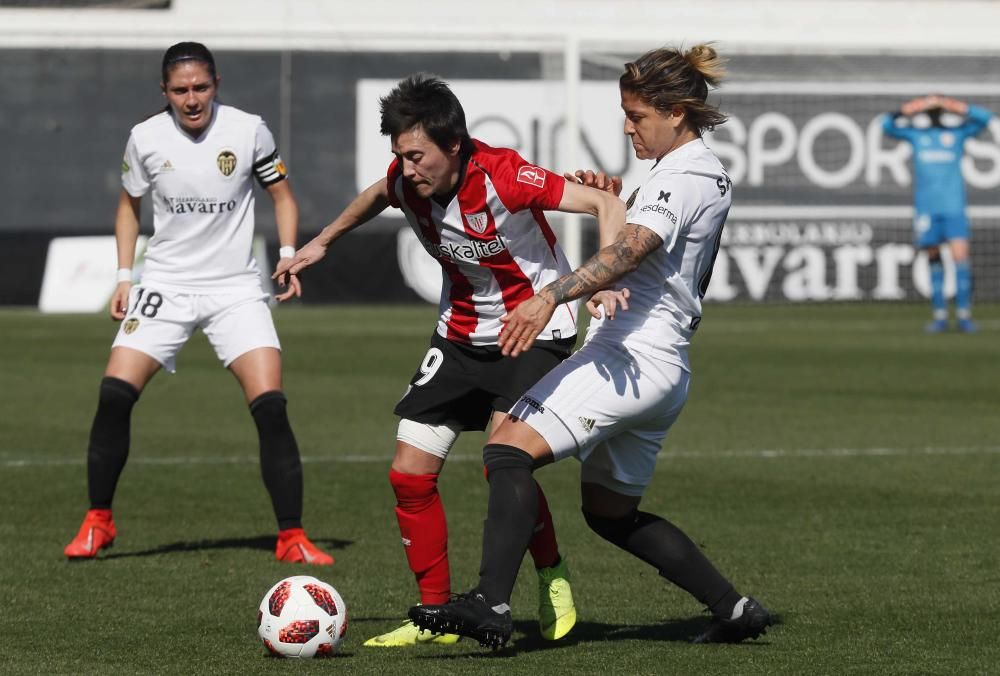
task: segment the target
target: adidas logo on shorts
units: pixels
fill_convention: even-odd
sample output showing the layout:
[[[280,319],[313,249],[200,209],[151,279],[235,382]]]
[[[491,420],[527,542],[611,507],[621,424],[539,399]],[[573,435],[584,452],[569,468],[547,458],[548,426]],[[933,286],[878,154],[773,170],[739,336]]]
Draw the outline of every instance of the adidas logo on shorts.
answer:
[[[591,432],[596,422],[594,419],[586,418],[582,417],[578,417],[578,420],[585,432]]]

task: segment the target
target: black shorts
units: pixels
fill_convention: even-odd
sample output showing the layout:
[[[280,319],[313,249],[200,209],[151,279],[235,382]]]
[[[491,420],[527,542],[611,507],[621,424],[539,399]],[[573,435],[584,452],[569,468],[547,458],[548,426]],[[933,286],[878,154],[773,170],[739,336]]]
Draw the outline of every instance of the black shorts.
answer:
[[[466,430],[485,430],[494,411],[508,411],[531,385],[571,354],[576,337],[552,341],[536,341],[531,349],[516,358],[502,356],[498,346],[471,346],[450,341],[435,333],[431,339],[429,349],[411,380],[409,388],[394,410],[395,414],[403,418],[427,424],[451,424]]]

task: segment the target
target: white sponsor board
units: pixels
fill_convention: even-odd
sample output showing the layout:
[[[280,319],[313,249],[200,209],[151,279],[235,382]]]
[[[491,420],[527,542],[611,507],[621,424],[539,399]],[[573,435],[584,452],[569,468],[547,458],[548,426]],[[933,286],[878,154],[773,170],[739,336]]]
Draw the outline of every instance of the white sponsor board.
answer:
[[[912,297],[911,289],[924,298],[930,297],[928,255],[908,243],[875,238],[872,224],[865,222],[826,223],[759,222],[755,223],[735,221],[726,225],[706,299],[713,301],[782,299],[795,302],[810,301],[903,300]],[[945,270],[945,295],[950,298],[954,296],[956,286],[953,261],[948,247],[942,247],[941,252]]]
[[[806,89],[791,82],[743,83],[725,86],[712,96],[730,119],[715,132],[706,134],[706,141],[724,162],[736,187],[736,205],[764,201],[780,210],[776,197],[790,204],[844,205],[859,197],[878,198],[881,204],[909,204],[911,184],[910,147],[907,143],[883,139],[880,114],[898,107],[903,92],[926,93],[921,83],[910,83],[881,97],[871,94],[860,102],[852,89],[833,83]],[[556,172],[595,167],[623,177],[625,187],[641,184],[650,163],[636,160],[629,141],[624,135],[617,81],[582,81],[578,94],[580,135],[576,155],[580,166],[566,166],[567,149],[565,85],[559,80],[452,80],[448,82],[465,109],[469,134],[490,144],[516,149],[529,161]],[[379,98],[387,94],[398,82],[390,79],[361,79],[357,84],[356,181],[359,192],[383,175],[392,158],[389,139],[380,135]],[[1000,118],[993,118],[985,132],[967,141],[962,167],[970,189],[990,190],[1000,187]],[[786,196],[773,193],[790,187],[795,191]]]
[[[712,94],[730,120],[705,139],[725,164],[735,185],[735,203],[724,234],[707,298],[715,301],[746,300],[831,301],[912,299],[929,296],[927,256],[914,249],[909,223],[912,217],[910,146],[882,136],[882,114],[897,107],[905,96],[936,90],[926,83],[883,83],[860,92],[842,83],[740,82]],[[596,167],[622,176],[626,191],[641,183],[651,163],[637,160],[625,134],[616,80],[580,82],[578,166],[568,166],[565,87],[560,80],[449,80],[465,110],[470,134],[489,144],[517,149],[527,160],[555,172]],[[380,135],[379,99],[397,84],[396,79],[359,80],[357,87],[356,183],[360,191],[383,176],[392,158],[389,139]],[[1000,119],[994,118],[986,130],[966,143],[962,168],[969,187],[973,222],[1000,217],[990,192],[1000,187]],[[424,298],[433,301],[440,286],[440,271],[425,264],[415,238],[400,234],[400,265],[406,283]],[[945,248],[946,294],[954,293],[953,266]],[[1000,96],[1000,90],[969,92],[990,97],[985,106]],[[403,216],[399,210],[386,210],[385,216]]]
[[[91,236],[87,237],[61,237],[51,240],[48,250],[39,301],[39,309],[44,313],[89,313],[107,310],[116,285],[117,255],[115,236]],[[262,288],[269,293],[274,293],[264,238],[254,237],[253,251],[261,271]],[[133,266],[133,281],[138,281],[141,276],[144,256],[148,239],[145,235],[139,235],[136,245],[136,257]]]
[[[441,268],[436,259],[429,255],[416,235],[410,227],[405,226],[400,228],[397,234],[397,258],[399,267],[406,285],[410,288],[426,302],[436,304],[439,300],[443,282]]]
[[[38,308],[44,313],[81,313],[96,312],[106,309],[116,285],[117,253],[115,236],[93,236],[89,237],[66,237],[54,238],[49,245]],[[146,247],[147,237],[139,236],[136,248],[136,263],[133,267],[134,274],[139,275],[139,262]]]

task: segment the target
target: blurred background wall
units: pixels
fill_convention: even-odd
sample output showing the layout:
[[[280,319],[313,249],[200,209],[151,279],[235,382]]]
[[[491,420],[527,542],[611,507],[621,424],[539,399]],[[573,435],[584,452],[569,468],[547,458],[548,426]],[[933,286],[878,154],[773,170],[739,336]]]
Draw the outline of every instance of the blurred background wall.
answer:
[[[263,116],[274,132],[301,205],[300,245],[332,219],[357,191],[382,176],[391,158],[388,140],[379,135],[377,101],[395,81],[415,71],[433,71],[451,82],[466,108],[472,134],[492,144],[516,147],[528,160],[557,171],[594,166],[625,175],[627,189],[639,181],[648,165],[636,161],[622,132],[616,82],[623,63],[649,48],[712,41],[729,60],[731,78],[713,96],[731,120],[707,138],[734,177],[735,201],[709,294],[716,301],[870,301],[923,299],[927,266],[911,245],[909,149],[881,136],[879,116],[918,94],[943,93],[1000,111],[1000,46],[995,39],[1000,3],[953,0],[783,1],[571,1],[476,3],[447,0],[423,3],[223,0],[39,1],[0,0],[0,245],[0,304],[37,304],[50,241],[56,236],[111,235],[122,152],[130,127],[162,107],[158,66],[164,49],[178,40],[201,40],[216,53],[223,101]],[[434,297],[439,273],[396,213],[388,213],[337,243],[331,261],[309,275],[304,302],[416,302]],[[1000,300],[1000,145],[1000,123],[996,122],[965,147],[978,300]],[[593,224],[552,217],[576,257],[593,250]],[[276,245],[270,201],[261,194],[257,203],[258,227],[273,258]],[[153,232],[148,203],[143,232]]]

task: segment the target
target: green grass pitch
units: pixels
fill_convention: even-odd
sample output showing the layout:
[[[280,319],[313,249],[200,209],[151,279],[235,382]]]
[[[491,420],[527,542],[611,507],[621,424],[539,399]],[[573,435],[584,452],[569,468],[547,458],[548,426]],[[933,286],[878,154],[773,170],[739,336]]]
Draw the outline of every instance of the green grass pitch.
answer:
[[[952,674],[997,673],[1000,649],[1000,306],[979,307],[982,333],[923,336],[924,305],[884,305],[709,306],[692,350],[694,377],[688,406],[668,439],[644,507],[674,520],[701,545],[739,589],[756,596],[782,619],[761,641],[735,646],[694,646],[685,642],[708,620],[699,605],[644,565],[600,540],[586,528],[578,509],[578,464],[571,460],[539,471],[574,578],[580,622],[566,640],[549,644],[537,636],[535,576],[525,564],[515,592],[513,648],[491,654],[472,643],[393,650],[363,648],[363,640],[394,627],[417,597],[399,540],[387,474],[397,424],[391,410],[424,352],[433,322],[431,307],[280,308],[275,312],[282,341],[291,417],[306,464],[306,527],[338,560],[330,570],[284,565],[273,561],[274,524],[258,468],[255,429],[234,379],[220,367],[203,336],[196,337],[180,356],[178,375],[157,375],[133,414],[133,449],[115,501],[118,542],[99,561],[68,564],[61,553],[86,509],[85,443],[114,326],[103,317],[43,316],[27,311],[0,311],[0,501],[0,672],[24,674],[225,674],[352,673],[407,674]],[[340,657],[305,664],[265,657],[255,631],[256,606],[264,592],[282,576],[316,573],[343,593],[351,622]],[[450,523],[453,584],[460,591],[475,583],[487,490],[478,460],[483,434],[466,434],[442,475],[441,488]]]

